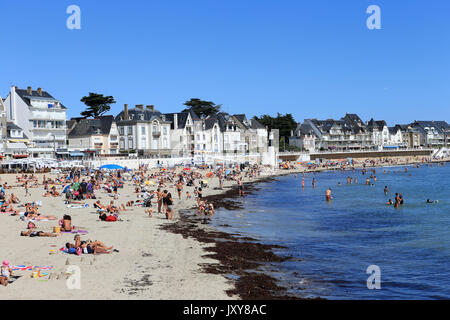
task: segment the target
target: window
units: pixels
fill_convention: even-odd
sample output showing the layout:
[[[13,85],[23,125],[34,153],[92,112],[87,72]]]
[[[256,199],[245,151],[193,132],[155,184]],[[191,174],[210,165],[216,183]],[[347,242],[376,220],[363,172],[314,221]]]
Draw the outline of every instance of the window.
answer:
[[[163,128],[163,135],[167,135],[167,128],[165,125]]]
[[[119,128],[118,126],[118,130],[120,135],[124,135],[124,127],[120,126]]]
[[[144,135],[146,134],[146,130],[145,126],[142,126],[141,129],[141,134]]]
[[[203,136],[203,140],[206,140],[206,137],[204,133]]]
[[[133,130],[132,127],[133,126],[129,126],[128,125],[127,130],[128,135],[132,135]]]
[[[163,141],[163,148],[166,149],[167,149],[167,138],[164,138]]]
[[[203,150],[206,150],[206,144],[203,144]]]

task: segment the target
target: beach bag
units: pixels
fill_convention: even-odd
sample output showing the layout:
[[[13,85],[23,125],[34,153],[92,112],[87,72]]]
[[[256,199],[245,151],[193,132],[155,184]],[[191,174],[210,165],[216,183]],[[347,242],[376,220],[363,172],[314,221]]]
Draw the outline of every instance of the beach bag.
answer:
[[[112,222],[117,221],[117,218],[113,216],[108,216],[105,220],[105,221]]]

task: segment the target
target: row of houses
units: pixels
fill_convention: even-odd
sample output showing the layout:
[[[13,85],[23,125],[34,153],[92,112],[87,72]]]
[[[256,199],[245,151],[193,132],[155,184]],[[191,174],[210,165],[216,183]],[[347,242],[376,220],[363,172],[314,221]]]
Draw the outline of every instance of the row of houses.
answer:
[[[173,113],[163,113],[155,109],[153,105],[136,105],[131,109],[126,103],[123,109],[117,116],[109,115],[101,116],[97,119],[73,118],[67,121],[67,107],[49,93],[38,87],[36,91],[29,87],[23,90],[12,85],[8,96],[4,99],[0,98],[0,158],[93,158],[97,156],[108,156],[131,155],[142,157],[193,157],[199,155],[248,154],[264,154],[271,145],[278,149],[278,134],[275,129],[270,136],[268,129],[254,119],[249,119],[243,114],[232,115],[222,112],[202,119],[192,111]],[[336,120],[305,119],[291,134],[288,144],[310,152],[329,150],[349,151],[354,150],[379,150],[385,148],[414,148],[429,147],[437,149],[449,145],[450,126],[444,121],[415,121],[409,124],[398,124],[390,128],[384,120],[363,122],[357,114],[346,114],[343,118]]]
[[[415,121],[409,124],[398,124],[389,128],[385,120],[373,120],[363,122],[357,114],[347,114],[339,120],[331,119],[324,120],[312,119],[305,119],[303,123],[298,123],[296,130],[292,132],[289,140],[289,144],[310,152],[325,151],[333,150],[340,151],[363,150],[379,150],[392,148],[396,149],[405,148],[421,148],[425,147],[437,149],[449,146],[450,126],[444,121]]]
[[[143,157],[191,157],[199,155],[246,154],[267,152],[269,146],[268,129],[254,119],[249,119],[243,114],[231,115],[223,112],[202,119],[192,111],[173,113],[161,113],[152,105],[137,105],[131,109],[126,103],[123,109],[117,116],[109,115],[101,116],[96,119],[74,118],[67,120],[67,108],[50,94],[40,88],[34,90],[30,87],[23,89],[12,86],[6,99],[0,99],[0,107],[2,132],[0,153],[2,157],[11,158],[92,158],[99,156],[133,155]]]

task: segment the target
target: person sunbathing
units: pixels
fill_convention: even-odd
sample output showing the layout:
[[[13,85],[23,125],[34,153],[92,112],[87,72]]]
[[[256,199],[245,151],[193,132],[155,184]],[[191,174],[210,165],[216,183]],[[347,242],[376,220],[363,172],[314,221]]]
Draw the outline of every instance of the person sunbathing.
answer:
[[[81,239],[80,235],[75,235],[74,239],[76,244],[72,245],[76,248],[80,247],[81,248],[83,253],[88,254],[107,253],[111,253],[114,247],[113,246],[109,247],[108,247],[100,241],[91,241],[89,240],[85,241],[81,241]],[[119,251],[117,250],[113,250],[117,252]]]
[[[100,200],[96,201],[94,204],[94,208],[96,208],[102,210],[107,211],[107,207],[102,205],[100,202]]]
[[[100,211],[99,214],[99,219],[102,221],[112,222],[120,220],[119,219],[117,214],[109,215],[108,215],[107,211]]]
[[[9,203],[12,204],[18,204],[20,201],[18,197],[13,194],[15,193],[12,193],[9,199]]]
[[[29,229],[28,231],[23,231],[19,234],[22,236],[35,237],[57,237],[58,235],[59,234],[53,233],[48,233],[41,231],[33,231],[33,229]]]

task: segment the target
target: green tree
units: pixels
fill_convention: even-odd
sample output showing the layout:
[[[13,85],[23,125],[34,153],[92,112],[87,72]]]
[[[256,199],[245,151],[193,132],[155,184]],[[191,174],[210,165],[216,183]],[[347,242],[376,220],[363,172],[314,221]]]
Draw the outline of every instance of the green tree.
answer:
[[[89,93],[89,96],[84,96],[80,101],[84,103],[88,107],[85,111],[81,112],[81,115],[87,118],[90,117],[97,118],[105,113],[110,110],[110,105],[116,103],[116,102],[112,96],[105,96],[101,94],[93,93]]]
[[[255,117],[255,119],[263,125],[269,127],[269,129],[279,129],[280,140],[284,138],[287,144],[292,131],[296,130],[297,124],[291,113],[287,113],[284,115],[279,114],[278,112],[276,118],[269,115],[263,115],[260,117]]]
[[[190,100],[185,102],[184,105],[188,107],[181,112],[185,112],[191,110],[200,117],[202,118],[219,113],[222,105],[217,105],[213,102],[209,101],[204,101],[197,98],[191,98]]]

